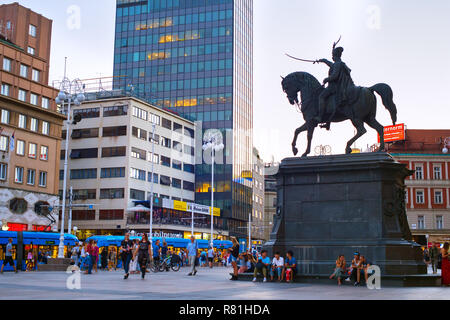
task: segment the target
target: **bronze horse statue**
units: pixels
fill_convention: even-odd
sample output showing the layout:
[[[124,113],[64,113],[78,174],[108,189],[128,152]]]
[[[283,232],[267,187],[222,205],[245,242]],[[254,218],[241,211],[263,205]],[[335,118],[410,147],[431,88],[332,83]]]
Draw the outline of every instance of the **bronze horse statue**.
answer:
[[[367,132],[364,126],[364,122],[377,131],[380,137],[380,147],[379,151],[384,151],[385,146],[384,141],[384,127],[376,120],[377,102],[374,92],[380,95],[384,105],[389,112],[394,126],[397,120],[397,109],[393,99],[393,93],[391,88],[387,84],[381,83],[368,88],[353,86],[348,89],[348,99],[334,111],[325,110],[323,118],[328,120],[322,123],[340,122],[350,120],[357,130],[357,134],[347,143],[346,152],[348,154],[352,153],[351,145],[358,139]],[[296,146],[298,135],[307,130],[308,136],[308,145],[306,151],[301,157],[305,157],[311,152],[311,143],[315,128],[320,124],[317,120],[319,112],[319,96],[325,89],[314,76],[306,72],[294,72],[282,79],[282,87],[291,105],[301,106],[301,111],[306,122],[305,124],[296,130],[292,144],[292,149],[295,156],[298,152]],[[301,103],[299,102],[298,93],[301,93]]]

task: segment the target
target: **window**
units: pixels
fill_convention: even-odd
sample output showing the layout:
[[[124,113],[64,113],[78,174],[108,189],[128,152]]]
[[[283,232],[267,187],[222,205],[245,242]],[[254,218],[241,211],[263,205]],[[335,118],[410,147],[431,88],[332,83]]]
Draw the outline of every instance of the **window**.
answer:
[[[425,229],[425,217],[423,216],[418,216],[418,229]]]
[[[25,141],[19,140],[17,140],[16,147],[16,154],[19,155],[24,156],[25,154]]]
[[[147,131],[144,130],[136,127],[132,127],[132,136],[142,140],[147,141]]]
[[[37,144],[33,143],[29,143],[28,157],[35,159],[36,159],[37,155]]]
[[[156,125],[160,125],[160,117],[151,113],[149,115],[149,121],[154,124]]]
[[[153,154],[153,156],[151,152],[149,152],[148,157],[149,161],[154,163],[155,164],[159,164],[159,155],[157,154]]]
[[[120,178],[125,177],[125,167],[120,167],[118,168],[102,168],[101,171],[101,178]]]
[[[103,137],[109,137],[122,136],[126,136],[127,134],[127,126],[119,126],[117,127],[104,127],[103,130]]]
[[[183,127],[182,125],[175,122],[173,122],[173,131],[178,132],[176,133],[182,134],[183,132]]]
[[[443,223],[443,217],[442,215],[438,215],[437,217],[436,215],[436,229],[439,229],[440,230],[444,228]]]
[[[73,190],[73,199],[76,200],[92,200],[96,199],[96,189],[81,189],[79,190]]]
[[[11,211],[16,214],[21,214],[25,213],[28,209],[28,202],[24,199],[19,198],[15,198],[11,200],[9,206]]]
[[[77,129],[72,131],[71,137],[72,139],[91,138],[97,138],[99,135],[99,128],[89,128],[87,129]]]
[[[47,109],[49,109],[49,99],[45,97],[42,97],[42,108]]]
[[[167,157],[161,155],[161,163],[163,166],[170,167],[171,165],[171,159]]]
[[[35,179],[36,171],[33,169],[28,169],[27,172],[27,184],[29,185],[33,185],[34,187],[35,183]]]
[[[7,179],[7,171],[8,165],[4,163],[0,163],[0,180],[4,180],[3,181]]]
[[[16,167],[15,170],[15,183],[23,183],[24,168],[22,167]]]
[[[74,220],[81,221],[79,220],[86,221],[91,221],[95,220],[95,210],[73,210],[72,215],[72,220]]]
[[[150,134],[149,137],[149,141],[150,143],[154,143],[155,145],[159,145],[160,143],[160,136],[156,134],[155,134],[153,138],[153,134]]]
[[[194,130],[189,128],[186,128],[185,126],[184,131],[185,136],[189,137],[194,138]]]
[[[75,115],[79,113],[82,118],[83,119],[94,118],[98,118],[100,115],[100,108],[89,108],[85,109],[77,109],[73,111],[74,116]]]
[[[9,124],[10,116],[10,111],[5,109],[2,109],[1,112],[1,123],[8,124]]]
[[[161,137],[161,145],[168,148],[171,148],[171,140],[167,138],[163,137]]]
[[[132,157],[138,159],[146,160],[146,151],[144,150],[139,149],[134,147],[132,147],[131,154]]]
[[[160,177],[160,184],[165,186],[169,186],[171,185],[171,181],[170,177],[162,175]]]
[[[49,151],[47,150],[49,150],[47,146],[41,146],[40,151],[40,160],[47,161],[48,159],[48,155]]]
[[[118,209],[114,210],[100,210],[99,215],[99,220],[123,220],[124,216],[124,210],[122,209]]]
[[[130,189],[130,199],[143,201],[147,200],[145,198],[145,191],[142,191],[134,189]]]
[[[0,136],[0,151],[8,151],[9,147],[9,137],[5,136]]]
[[[123,105],[121,106],[104,107],[103,110],[103,116],[105,117],[122,116],[127,115],[128,107],[127,105]]]
[[[38,95],[31,93],[30,98],[30,103],[34,105],[38,105]]]
[[[40,71],[35,69],[32,69],[32,80],[38,82],[40,81]]]
[[[88,149],[72,149],[70,156],[71,159],[87,159],[98,158],[98,148],[90,148]]]
[[[5,57],[3,59],[3,70],[6,71],[11,72],[11,59],[9,59]]]
[[[193,174],[195,173],[195,169],[194,165],[185,163],[184,164],[183,168],[185,172],[191,173]]]
[[[47,172],[41,171],[40,170],[39,181],[39,187],[46,187],[47,185]]]
[[[424,191],[420,190],[419,190],[417,191],[416,192],[416,203],[419,204],[423,204],[425,203],[424,196]]]
[[[194,192],[195,188],[194,183],[186,181],[183,181],[183,189],[185,190]]]
[[[443,204],[443,202],[442,191],[435,191],[434,194],[434,203],[437,204]]]
[[[183,151],[183,147],[182,143],[181,143],[177,141],[173,141],[173,149],[180,153],[184,152]]]
[[[32,47],[28,46],[27,50],[28,54],[34,55],[35,53],[35,49]]]
[[[33,37],[36,37],[37,31],[37,30],[36,26],[35,26],[31,24],[29,26],[29,35]]]
[[[188,155],[194,156],[195,155],[194,150],[194,148],[190,146],[186,145],[184,145],[184,153]]]
[[[172,168],[179,170],[182,170],[182,162],[174,159],[172,162]]]
[[[46,135],[49,135],[49,126],[50,128],[49,122],[45,121],[42,121],[42,133]]]
[[[441,180],[442,178],[441,171],[441,167],[439,166],[435,166],[434,168],[433,166],[434,179],[437,180]]]
[[[170,130],[172,130],[172,122],[170,120],[163,118],[162,117],[161,126]]]
[[[19,89],[18,94],[18,99],[21,101],[26,102],[26,94],[27,92],[25,90]]]
[[[148,113],[146,111],[134,106],[133,105],[132,114],[133,116],[143,120],[147,121]]]
[[[118,188],[116,189],[100,189],[100,199],[123,199],[124,197],[124,189],[122,188]]]
[[[20,67],[20,76],[27,78],[28,76],[28,66],[21,64]]]
[[[126,149],[128,149],[124,146],[122,147],[111,147],[103,148],[102,151],[102,158],[115,157],[121,157],[126,156]]]
[[[416,166],[415,175],[416,180],[422,180],[423,178],[423,167],[421,166]]]
[[[70,172],[70,179],[76,180],[77,179],[97,179],[97,169],[95,168],[91,169],[72,169]]]
[[[181,180],[174,178],[172,180],[172,185],[174,188],[181,189],[182,185],[181,184]]]
[[[27,125],[27,117],[24,115],[20,114],[19,116],[18,127],[24,129],[26,129]]]
[[[38,131],[38,128],[39,124],[38,119],[34,118],[31,118],[31,121],[30,130],[36,132]]]
[[[134,168],[130,168],[130,178],[131,178],[139,180],[145,181],[146,177],[146,172],[143,170],[138,169]]]
[[[9,96],[10,94],[10,85],[6,84],[2,84],[1,87],[1,94],[5,96]]]
[[[154,183],[158,184],[159,182],[158,174],[154,173],[153,174],[153,183]],[[150,171],[148,174],[148,182],[151,182],[151,178],[152,174]]]

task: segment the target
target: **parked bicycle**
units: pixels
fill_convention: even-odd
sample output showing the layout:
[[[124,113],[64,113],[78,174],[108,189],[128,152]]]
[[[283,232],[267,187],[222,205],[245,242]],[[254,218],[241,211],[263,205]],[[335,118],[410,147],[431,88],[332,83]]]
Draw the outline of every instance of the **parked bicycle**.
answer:
[[[168,271],[171,269],[175,272],[179,272],[181,265],[181,261],[178,255],[171,255],[173,256],[168,256],[168,257],[161,261],[152,261],[150,264],[150,268],[152,272],[161,272]]]

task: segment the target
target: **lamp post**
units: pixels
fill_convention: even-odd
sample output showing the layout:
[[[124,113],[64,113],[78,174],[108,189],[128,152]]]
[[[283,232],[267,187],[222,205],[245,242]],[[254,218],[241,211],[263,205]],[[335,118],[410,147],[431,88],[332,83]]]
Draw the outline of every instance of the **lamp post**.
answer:
[[[151,186],[150,207],[150,236],[149,241],[152,245],[153,231],[153,212],[154,192],[153,194],[154,186],[154,146],[155,132],[156,126],[153,122],[152,125],[152,144],[151,163],[152,163],[151,168]]]
[[[213,208],[214,210],[214,169],[215,157],[215,153],[224,149],[224,145],[223,143],[219,141],[217,133],[216,135],[212,135],[209,139],[206,140],[203,146],[203,150],[205,151],[209,149],[211,149],[211,164],[212,168],[211,181],[211,205],[210,209],[211,219],[211,240],[210,244],[212,248],[213,246],[213,229],[214,213]]]
[[[78,106],[86,99],[83,93],[81,81],[78,79],[71,81],[66,77],[66,72],[60,86],[60,91],[55,101],[64,111],[64,105],[67,101],[68,106],[67,110],[66,131],[65,151],[64,170],[62,204],[61,222],[60,239],[58,251],[58,258],[64,258],[64,235],[65,213],[66,202],[67,184],[67,178],[68,156],[69,148],[68,150],[70,131],[70,126],[73,124],[74,120],[71,114],[71,104],[73,103]],[[76,118],[75,123],[80,121],[80,118]]]

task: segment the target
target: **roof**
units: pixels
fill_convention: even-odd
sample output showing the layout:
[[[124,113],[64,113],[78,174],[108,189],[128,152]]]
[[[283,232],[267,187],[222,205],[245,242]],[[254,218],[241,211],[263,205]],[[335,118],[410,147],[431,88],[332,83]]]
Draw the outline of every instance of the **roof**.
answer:
[[[445,138],[450,137],[450,129],[438,129],[434,130],[424,129],[406,129],[406,141],[399,141],[388,145],[387,150],[389,153],[414,154],[438,154],[442,155],[442,150],[444,147],[444,142]]]

